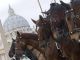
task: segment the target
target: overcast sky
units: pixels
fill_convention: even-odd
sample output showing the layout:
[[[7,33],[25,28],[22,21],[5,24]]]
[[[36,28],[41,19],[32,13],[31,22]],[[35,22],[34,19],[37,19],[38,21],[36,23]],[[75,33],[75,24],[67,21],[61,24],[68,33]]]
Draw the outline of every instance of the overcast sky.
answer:
[[[7,18],[8,17],[8,13],[9,5],[13,8],[16,14],[22,16],[28,21],[31,26],[33,26],[34,25],[32,21],[31,22],[31,18],[36,19],[38,19],[39,15],[40,13],[41,15],[41,10],[40,9],[37,1],[39,0],[0,0],[0,18],[2,23],[2,25]],[[41,6],[43,10],[43,11],[47,11],[50,7],[50,3],[55,1],[53,0],[40,0]],[[63,0],[64,2],[68,3],[71,1],[69,0]],[[59,0],[55,0],[58,2],[59,2]]]

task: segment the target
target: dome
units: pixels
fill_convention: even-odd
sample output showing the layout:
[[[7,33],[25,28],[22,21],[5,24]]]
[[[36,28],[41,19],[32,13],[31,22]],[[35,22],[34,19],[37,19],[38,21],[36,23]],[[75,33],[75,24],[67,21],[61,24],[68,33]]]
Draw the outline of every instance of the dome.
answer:
[[[30,26],[26,19],[21,16],[15,14],[13,9],[9,6],[9,11],[8,9],[9,16],[4,23],[3,26],[5,30],[5,32],[8,32],[13,30],[17,28],[26,27],[30,27]]]
[[[9,16],[6,21],[5,21],[3,26],[6,32],[9,31],[10,31],[17,28],[22,27],[30,27],[28,21],[27,23],[27,19],[26,21],[23,17],[16,15],[12,16]]]

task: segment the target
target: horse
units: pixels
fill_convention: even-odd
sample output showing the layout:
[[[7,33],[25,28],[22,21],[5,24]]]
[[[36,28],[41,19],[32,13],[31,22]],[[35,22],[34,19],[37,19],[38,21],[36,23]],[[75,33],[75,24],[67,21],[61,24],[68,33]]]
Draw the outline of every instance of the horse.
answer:
[[[18,55],[20,58],[25,52],[27,47],[29,50],[29,52],[30,50],[32,54],[31,54],[28,56],[33,55],[34,57],[34,59],[33,59],[30,57],[28,57],[32,60],[38,60],[40,59],[45,60],[44,52],[39,46],[38,42],[38,38],[37,34],[29,33],[21,33],[17,32],[16,43],[15,51],[16,55]],[[30,48],[30,46],[31,46],[31,47]]]
[[[75,39],[75,40],[79,40],[80,38],[79,39],[80,34],[79,31],[80,33],[79,29],[80,25],[79,16],[79,10],[80,4],[79,0],[71,0],[70,6],[71,5],[70,7],[67,3],[67,7],[68,5],[69,9],[67,9],[66,15],[66,19],[69,30],[70,36],[72,40]],[[62,1],[61,4],[65,7],[66,7],[66,3],[65,5]]]
[[[57,4],[53,6],[53,9],[50,14],[50,18],[51,28],[53,35],[55,39],[55,40],[59,42],[59,41],[65,37],[62,36],[66,36],[69,35],[70,38],[68,25],[66,19],[66,13],[64,13],[68,10],[61,4]],[[53,2],[52,4],[54,4]]]
[[[79,16],[80,10],[80,1],[78,0],[71,0],[71,6],[73,10],[72,13],[73,11],[73,19],[72,19],[74,22],[74,31],[76,32],[72,33],[78,38],[75,40],[79,40],[80,38],[79,39],[80,33],[80,20],[79,22],[80,18],[80,14]]]
[[[41,46],[47,45],[47,44],[49,41],[50,36],[52,32],[51,32],[50,28],[51,29],[49,21],[48,20],[47,22],[45,17],[43,21],[43,18],[40,14],[39,19],[37,22],[33,19],[31,20],[37,25],[35,26],[39,27],[38,31],[36,32],[38,33],[39,45],[43,45]],[[45,30],[44,28],[45,26]]]
[[[79,49],[80,46],[78,41],[74,40],[72,41],[69,34],[68,25],[67,25],[65,17],[66,17],[65,12],[66,10],[64,6],[57,4],[52,8],[54,9],[50,11],[53,11],[49,14],[51,14],[51,16],[50,20],[52,29],[53,35],[56,39],[55,39],[57,42],[57,44],[58,42],[61,47],[61,51],[62,50],[65,56],[66,56],[71,60],[78,60],[80,56],[80,47]]]
[[[65,7],[66,9],[66,13],[65,11],[66,17],[65,16],[66,20],[69,30],[69,34],[70,33],[73,31],[74,25],[72,18],[72,10],[70,4],[65,3],[62,1],[60,1],[61,5]]]
[[[16,41],[12,38],[13,42],[12,40],[12,45],[11,46],[8,54],[11,59],[12,57],[12,60],[20,60],[20,57],[17,56],[15,52],[15,45]]]
[[[54,39],[51,31],[51,28],[49,20],[48,21],[45,17],[44,19],[40,14],[39,18],[40,19],[36,21],[32,19],[33,22],[39,27],[38,30],[38,35],[40,36],[38,36],[40,43],[39,42],[40,46],[40,47],[44,48],[45,51],[46,60],[66,60],[68,58],[63,58],[62,55],[61,51],[58,49],[57,48],[54,40],[52,39]],[[44,46],[45,46],[46,47],[44,47]]]
[[[17,54],[21,53],[16,51],[16,40],[12,39],[13,40],[12,43],[11,47],[9,51],[9,57],[13,59],[16,60],[14,59],[19,60],[24,57],[23,56],[23,55],[24,55],[31,59],[31,60],[35,60],[36,58],[31,51],[27,48],[25,50],[23,54],[22,55],[22,56],[20,56]],[[35,36],[31,39],[35,39],[33,38],[37,36]],[[19,50],[17,51],[21,51],[22,52],[23,51]],[[28,35],[29,35],[29,34],[28,33]],[[28,36],[27,37],[28,39]],[[13,57],[14,57],[15,58],[13,58]]]
[[[67,24],[65,25],[67,25],[69,30],[69,34],[72,40],[73,39],[79,40],[79,37],[80,35],[78,30],[76,33],[75,28],[75,24],[73,18],[74,17],[73,14],[73,10],[71,6],[70,5],[70,4],[65,3],[62,1],[60,1],[61,5],[65,7],[64,11],[65,9],[65,16],[66,22]],[[47,14],[47,18],[50,19],[51,19],[50,14],[50,13],[53,14],[52,12],[54,9],[53,10],[54,6],[58,5],[58,3],[56,4],[57,3],[52,3],[51,5],[50,3],[50,8],[47,12],[43,12],[41,13]],[[78,25],[80,24],[78,23],[77,21]],[[55,35],[55,34],[54,33],[54,35]]]

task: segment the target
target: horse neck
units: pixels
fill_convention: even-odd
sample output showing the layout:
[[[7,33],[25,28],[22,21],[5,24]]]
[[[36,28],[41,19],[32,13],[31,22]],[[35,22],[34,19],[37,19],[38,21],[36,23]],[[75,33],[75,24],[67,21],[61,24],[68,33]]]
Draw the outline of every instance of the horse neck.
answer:
[[[39,41],[38,40],[30,39],[25,39],[26,46],[30,45],[31,46],[39,51],[43,54],[44,54],[44,52],[39,46]]]
[[[32,39],[37,40],[38,39],[38,35],[37,34],[27,33],[23,33],[21,36],[24,38],[28,39]]]
[[[73,42],[69,36],[65,37],[60,41],[60,43],[61,47],[65,50],[69,52],[69,51],[73,51],[71,50],[73,49],[75,44],[73,44]]]
[[[47,27],[44,26],[40,28],[39,27],[38,33],[40,37],[45,38],[49,38],[52,34],[51,33],[51,29],[49,25],[45,26]]]

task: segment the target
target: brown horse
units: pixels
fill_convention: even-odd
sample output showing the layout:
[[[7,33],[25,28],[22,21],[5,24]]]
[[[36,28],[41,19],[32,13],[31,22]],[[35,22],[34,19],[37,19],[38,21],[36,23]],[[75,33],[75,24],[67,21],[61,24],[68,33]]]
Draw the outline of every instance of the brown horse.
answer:
[[[79,16],[80,10],[80,1],[78,0],[71,0],[70,6],[71,4],[71,9],[68,14],[69,15],[67,15],[69,19],[68,18],[70,28],[68,29],[71,29],[73,33],[71,37],[73,38],[74,36],[76,40],[79,40],[80,32],[79,34],[80,30],[80,20],[79,22],[80,18],[80,14]],[[72,26],[72,27],[71,28],[71,26]]]
[[[70,7],[66,13],[66,19],[69,30],[69,31],[71,38],[72,39],[79,40],[80,38],[79,39],[80,33],[80,27],[79,29],[80,25],[80,21],[78,20],[80,20],[79,15],[80,9],[79,11],[80,5],[80,4],[79,0],[72,0],[71,2],[71,6]],[[66,7],[66,6],[63,2],[62,5]],[[68,7],[70,6],[68,5],[67,5]]]
[[[43,18],[40,14],[39,19],[36,23],[36,21],[32,19],[32,20],[37,26],[38,28],[39,26],[38,32],[37,30],[39,41],[39,45],[47,45],[47,44],[49,41],[50,36],[52,36],[51,27],[49,21],[46,20],[46,18]]]
[[[13,38],[12,41],[13,39],[11,47],[9,51],[9,57],[14,60],[21,60],[19,59],[23,58],[23,56],[21,57],[17,54],[21,52],[17,52],[16,54],[15,50],[16,46],[16,42]],[[32,60],[36,60],[36,58],[31,51],[27,48],[26,48],[25,52],[24,50],[24,55],[31,59]],[[21,50],[20,49],[20,51],[21,51]],[[23,55],[23,54],[22,54],[22,55]]]
[[[57,41],[60,45],[63,51],[64,55],[67,55],[65,56],[69,57],[70,60],[79,60],[80,54],[80,47],[79,49],[80,45],[79,47],[79,42],[78,42],[74,40],[72,41],[69,34],[64,35],[66,34],[63,33],[69,33],[68,26],[67,28],[68,24],[67,26],[66,21],[65,17],[66,19],[66,14],[65,13],[66,9],[62,6],[58,4],[56,4],[52,7],[54,8],[48,11],[51,11],[51,14],[50,12],[47,14],[51,15],[50,20],[53,33],[54,37],[56,37],[58,41]],[[69,20],[72,20],[72,18],[67,16]],[[71,21],[68,21],[72,24],[74,22],[72,21],[70,22]],[[70,16],[72,15],[67,14]],[[71,25],[70,26],[73,28]],[[76,8],[76,5],[75,6]],[[79,24],[79,23],[78,22],[78,24]],[[62,31],[64,32],[61,32]],[[55,33],[56,32],[58,33]],[[61,35],[62,35],[62,36],[61,37]]]
[[[61,41],[59,40],[63,38],[62,37],[67,35],[69,32],[68,26],[66,20],[66,13],[65,15],[66,9],[63,5],[57,3],[51,8],[54,8],[50,11],[52,12],[48,14],[50,14],[50,18],[49,21],[50,19],[51,29],[53,33],[53,36],[59,41]],[[52,4],[54,4],[53,2]]]
[[[80,47],[79,49],[80,45],[79,47],[79,42],[78,42],[74,40],[72,41],[69,34],[68,25],[67,25],[65,17],[66,17],[65,12],[66,10],[64,9],[66,8],[61,5],[58,4],[54,6],[52,12],[50,13],[51,15],[51,19],[50,20],[53,33],[54,37],[55,37],[57,42],[60,44],[62,50],[63,50],[65,56],[66,54],[67,58],[68,56],[70,60],[79,60],[80,54]],[[56,38],[55,36],[56,34]]]
[[[41,44],[45,51],[46,60],[66,60],[66,58],[64,58],[60,55],[62,54],[60,50],[57,49],[55,42],[53,39],[54,39],[52,35],[51,28],[49,20],[46,20],[48,19],[41,17],[43,16],[40,16],[38,21],[32,20],[32,21],[39,27],[38,32],[39,37],[38,35],[39,39],[40,43],[39,43],[41,47]],[[43,46],[44,44],[45,46],[46,47]]]
[[[37,59],[33,59],[35,60],[39,60],[40,59],[45,60],[44,53],[44,51],[40,48],[39,47],[38,40],[38,36],[36,34],[28,33],[21,33],[21,35],[18,31],[17,33],[16,42],[15,52],[16,54],[17,55],[21,57],[25,52],[26,48],[27,48],[32,52],[34,56],[36,56]],[[31,45],[31,49],[30,47]],[[32,58],[31,60],[33,60]],[[40,56],[40,57],[39,58],[39,56]]]
[[[12,45],[11,46],[8,54],[11,59],[14,60],[20,60],[20,57],[18,56],[16,56],[15,49],[15,45],[16,41],[12,38],[13,42],[12,40]]]
[[[66,15],[65,13],[65,19],[63,15],[64,20],[66,20],[66,25],[68,26],[69,32],[71,39],[74,39],[79,40],[80,38],[79,39],[80,34],[78,30],[76,33],[75,29],[76,31],[75,27],[75,23],[73,19],[74,18],[73,14],[74,16],[73,12],[74,14],[72,7],[71,8],[70,4],[65,3],[62,1],[60,1],[62,6],[64,6],[65,7],[63,13],[65,10]],[[58,5],[58,3],[56,4],[57,3],[53,3],[51,4],[50,5],[50,9],[46,12],[42,12],[48,15],[47,16],[47,17],[50,21],[51,17],[51,14],[54,14],[51,12],[53,12],[56,5]],[[60,9],[59,13],[61,11]],[[58,15],[58,16],[62,17],[59,15]],[[80,24],[78,23],[77,21],[78,25]],[[74,5],[75,5],[75,4],[74,3]],[[55,25],[55,24],[54,23],[54,25]],[[55,37],[55,34],[54,35]]]
[[[75,28],[75,24],[73,20],[73,12],[69,11],[71,12],[67,12],[66,15],[66,20],[69,30],[69,34],[72,40],[75,39],[75,40],[79,40],[80,38],[80,33],[79,28]]]
[[[65,14],[66,12],[66,18],[65,16],[67,24],[69,29],[69,32],[72,32],[74,27],[74,24],[72,18],[72,10],[70,4],[65,3],[62,1],[60,1],[62,6],[63,6],[67,9],[66,10]]]

